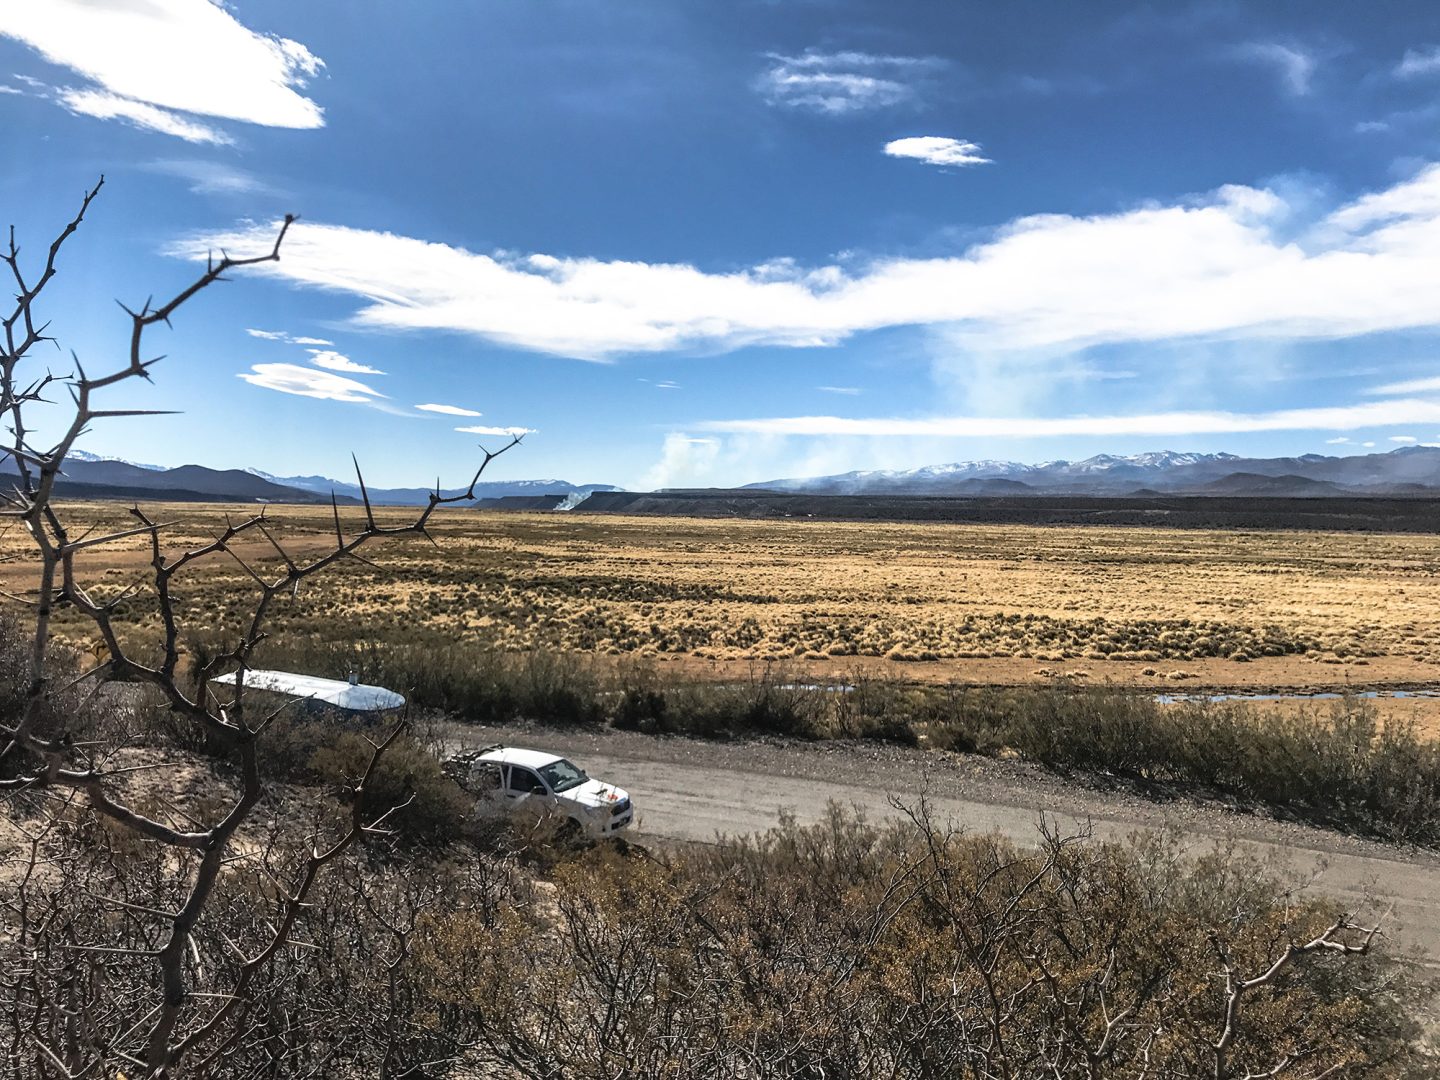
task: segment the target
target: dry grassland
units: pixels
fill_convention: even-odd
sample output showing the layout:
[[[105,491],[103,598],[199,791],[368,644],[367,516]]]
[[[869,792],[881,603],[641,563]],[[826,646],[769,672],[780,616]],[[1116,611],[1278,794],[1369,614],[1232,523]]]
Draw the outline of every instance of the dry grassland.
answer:
[[[273,632],[339,639],[470,641],[506,650],[555,649],[610,657],[653,656],[720,673],[761,660],[783,660],[818,674],[882,670],[917,679],[1019,682],[1064,675],[1168,686],[1290,687],[1427,683],[1440,678],[1440,544],[1425,536],[796,521],[743,521],[450,511],[436,517],[437,548],[416,540],[378,548],[379,570],[356,563],[276,608]],[[245,571],[220,555],[200,564],[178,591],[195,626],[236,628],[254,593]],[[82,576],[103,594],[143,581],[149,550],[142,537],[91,553]],[[175,523],[165,545],[171,553],[210,539],[228,513],[239,518],[253,508],[179,505],[149,507],[151,514]],[[278,533],[300,552],[320,553],[334,536],[328,508],[271,507]],[[0,581],[13,593],[32,585],[26,538],[13,531],[0,539]],[[103,529],[133,524],[123,505],[76,504],[71,519]],[[263,540],[236,547],[241,556],[272,572],[280,564]],[[141,624],[150,611],[143,591],[127,603],[128,619]],[[81,631],[61,614],[59,633]],[[383,514],[398,523],[407,512],[387,509]]]

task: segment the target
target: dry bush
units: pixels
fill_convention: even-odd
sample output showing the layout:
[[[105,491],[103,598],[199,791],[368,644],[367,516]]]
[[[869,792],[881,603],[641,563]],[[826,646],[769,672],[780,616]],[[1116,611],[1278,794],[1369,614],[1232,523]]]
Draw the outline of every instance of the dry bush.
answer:
[[[813,828],[786,822],[766,836],[661,859],[600,852],[564,865],[554,875],[553,903],[502,912],[495,926],[435,919],[416,958],[422,975],[470,1027],[475,1065],[547,1080],[588,1077],[977,1077],[1212,1076],[1221,1077],[1422,1076],[1406,1014],[1417,992],[1391,965],[1355,954],[1370,939],[1325,903],[1288,894],[1263,869],[1227,851],[1190,863],[1158,840],[1127,847],[1048,835],[1037,852],[941,830],[920,811],[910,822],[878,830],[837,809]]]

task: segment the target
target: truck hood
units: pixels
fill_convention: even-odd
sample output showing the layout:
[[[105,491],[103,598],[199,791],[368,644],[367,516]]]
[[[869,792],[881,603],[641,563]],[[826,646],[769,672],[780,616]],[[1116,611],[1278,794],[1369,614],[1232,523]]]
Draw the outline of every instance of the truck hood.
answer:
[[[592,778],[575,788],[556,794],[556,798],[590,810],[611,806],[629,797],[627,791]]]

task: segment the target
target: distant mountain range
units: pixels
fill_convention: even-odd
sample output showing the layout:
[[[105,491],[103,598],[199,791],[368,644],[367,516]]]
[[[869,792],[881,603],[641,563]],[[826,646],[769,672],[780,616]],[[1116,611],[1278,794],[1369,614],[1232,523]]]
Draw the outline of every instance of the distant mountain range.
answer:
[[[1060,460],[1030,465],[1009,461],[985,460],[929,466],[912,470],[874,470],[805,478],[778,479],[734,490],[802,495],[977,497],[1067,496],[1153,498],[1183,495],[1240,498],[1440,497],[1440,447],[1408,446],[1386,453],[1338,457],[1315,454],[1276,458],[1247,458],[1227,453],[1153,452],[1128,456],[1100,455],[1076,462]],[[277,476],[257,470],[216,470],[194,464],[166,469],[72,450],[58,490],[72,497],[306,503],[329,502],[332,492],[343,503],[360,501],[359,484],[317,475]],[[608,484],[576,484],[553,479],[478,482],[475,489],[478,507],[493,509],[615,509],[608,495],[624,490]],[[416,488],[370,488],[371,501],[383,505],[424,505],[432,489]],[[442,494],[457,495],[462,489],[449,488]],[[603,496],[586,504],[593,492]]]
[[[1248,458],[1226,453],[1203,454],[1166,451],[1126,456],[1100,455],[1076,462],[1060,460],[1031,465],[1007,461],[987,460],[931,466],[906,471],[876,470],[807,478],[783,479],[747,485],[746,489],[808,494],[958,496],[1080,495],[1093,496],[1202,495],[1241,497],[1440,496],[1440,447],[1408,446],[1385,453],[1340,457],[1310,454],[1298,457]]]
[[[475,485],[476,499],[550,496],[583,498],[593,491],[613,491],[619,489],[611,485],[600,484],[578,485],[555,479],[480,482]],[[362,493],[358,483],[337,480],[317,475],[280,477],[252,469],[246,471],[262,480],[316,494],[322,494],[327,500],[332,490],[338,495],[359,499]],[[369,493],[372,501],[392,505],[424,505],[434,488],[370,488]],[[463,493],[465,488],[442,489],[442,495],[451,496]]]
[[[332,490],[341,503],[350,504],[361,500],[359,484],[317,476],[278,477],[258,470],[218,470],[196,465],[166,468],[99,456],[83,451],[72,451],[67,457],[58,491],[72,497],[115,498],[158,498],[183,501],[262,501],[292,503],[330,502]],[[557,479],[480,482],[475,487],[476,500],[553,495],[557,504],[580,502],[594,490],[618,490],[609,485],[578,486]],[[425,505],[432,488],[368,488],[371,501],[378,505]],[[445,489],[441,494],[458,495],[465,489]]]

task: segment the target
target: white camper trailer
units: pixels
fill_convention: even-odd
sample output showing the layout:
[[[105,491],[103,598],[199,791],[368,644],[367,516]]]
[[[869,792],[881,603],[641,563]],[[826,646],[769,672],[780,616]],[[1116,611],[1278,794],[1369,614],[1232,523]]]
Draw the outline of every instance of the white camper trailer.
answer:
[[[336,711],[349,714],[381,714],[401,709],[407,704],[403,695],[383,687],[359,683],[354,675],[347,681],[329,679],[293,673],[252,669],[245,672],[244,685],[246,690],[255,690],[301,699],[306,702],[305,711]],[[237,682],[237,672],[211,679],[213,683],[233,687]]]

